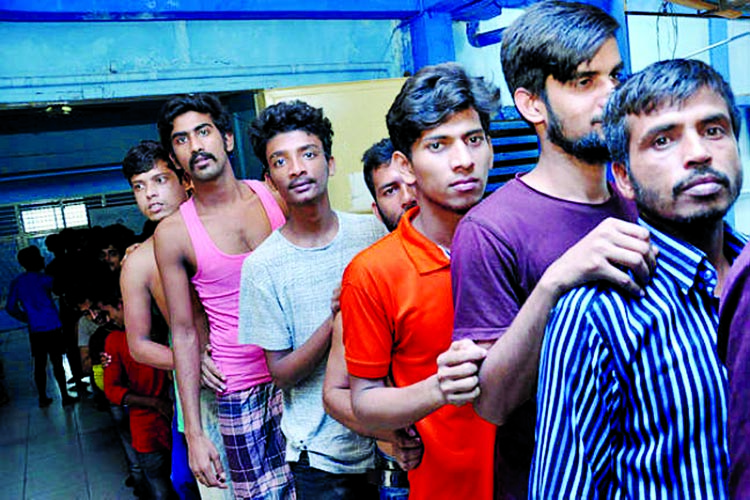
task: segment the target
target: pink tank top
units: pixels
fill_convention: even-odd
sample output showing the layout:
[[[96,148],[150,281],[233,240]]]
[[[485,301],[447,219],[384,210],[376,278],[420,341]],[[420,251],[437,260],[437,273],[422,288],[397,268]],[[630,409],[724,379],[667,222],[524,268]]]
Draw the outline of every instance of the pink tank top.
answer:
[[[196,271],[191,280],[207,314],[210,330],[210,341],[212,348],[214,361],[225,376],[227,383],[226,393],[237,392],[271,380],[263,350],[257,345],[238,344],[238,323],[241,270],[243,262],[250,252],[234,255],[224,253],[214,244],[198,216],[193,199],[189,199],[179,207],[188,231],[196,257]],[[285,223],[284,215],[268,188],[260,181],[244,181],[259,198],[274,231]]]

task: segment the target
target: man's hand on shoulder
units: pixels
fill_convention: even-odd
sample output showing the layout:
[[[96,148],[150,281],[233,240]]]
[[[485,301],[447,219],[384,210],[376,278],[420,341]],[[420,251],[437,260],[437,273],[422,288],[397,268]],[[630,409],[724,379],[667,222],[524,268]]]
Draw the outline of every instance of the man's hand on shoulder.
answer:
[[[480,394],[478,373],[480,366],[487,354],[487,350],[479,346],[469,339],[462,339],[451,344],[450,348],[437,358],[438,370],[437,374],[440,390],[447,403],[459,406],[474,401]]]
[[[561,295],[570,289],[585,283],[602,280],[607,281],[635,296],[640,296],[643,292],[642,287],[648,283],[656,264],[657,249],[650,244],[650,236],[648,230],[636,224],[613,218],[607,218],[577,243],[570,248],[559,258],[551,264],[540,280],[540,283],[545,283]],[[627,273],[628,269],[632,271],[635,280]]]

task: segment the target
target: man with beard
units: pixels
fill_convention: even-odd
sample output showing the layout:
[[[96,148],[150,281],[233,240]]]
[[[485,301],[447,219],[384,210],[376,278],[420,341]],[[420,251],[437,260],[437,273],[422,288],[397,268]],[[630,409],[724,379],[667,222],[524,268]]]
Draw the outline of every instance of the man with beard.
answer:
[[[726,498],[729,460],[727,449],[727,376],[717,352],[718,300],[731,264],[744,244],[722,219],[738,196],[742,178],[737,141],[740,119],[731,90],[718,73],[696,59],[657,62],[632,77],[613,94],[605,110],[603,125],[612,156],[614,177],[623,195],[637,203],[641,226],[650,231],[652,244],[659,249],[657,266],[641,297],[635,297],[605,283],[581,286],[564,295],[551,314],[541,352],[537,420],[538,431],[530,489],[531,498]]]
[[[653,263],[647,230],[629,222],[636,219],[635,207],[606,181],[607,150],[601,134],[601,114],[608,95],[619,83],[623,66],[614,34],[619,25],[608,14],[591,5],[553,1],[534,4],[504,32],[501,56],[504,74],[520,115],[535,128],[540,144],[540,157],[534,170],[509,182],[464,216],[457,229],[453,243],[451,270],[455,311],[454,346],[439,362],[454,377],[461,376],[480,384],[481,393],[475,404],[481,416],[498,425],[495,456],[496,498],[525,498],[534,444],[535,408],[532,399],[536,382],[538,354],[549,310],[566,290],[583,282],[606,279],[637,295]],[[472,342],[491,349],[482,363],[483,354]],[[622,267],[634,269],[634,277],[628,276]]]
[[[401,217],[406,210],[416,205],[415,195],[413,187],[404,182],[401,172],[392,160],[394,149],[391,139],[385,138],[372,146],[365,152],[362,159],[364,180],[373,198],[372,211],[385,225],[389,231],[395,230]]]
[[[290,492],[291,472],[284,458],[284,443],[279,426],[281,411],[281,393],[273,387],[262,349],[257,346],[238,344],[238,320],[240,273],[243,261],[276,228],[283,224],[285,217],[273,193],[262,182],[236,180],[229,158],[234,146],[231,117],[214,96],[202,94],[174,98],[162,107],[158,123],[161,141],[176,165],[185,169],[193,180],[194,194],[177,212],[163,220],[156,229],[154,248],[169,311],[178,386],[183,409],[191,470],[202,485],[226,488],[224,472],[219,453],[222,438],[228,461],[234,494],[239,498],[273,498]],[[201,341],[194,322],[190,283],[194,288],[208,317],[210,342],[214,361],[227,380],[224,389],[217,396],[221,438],[217,439],[212,429],[202,426],[201,417],[212,410],[199,407]]]

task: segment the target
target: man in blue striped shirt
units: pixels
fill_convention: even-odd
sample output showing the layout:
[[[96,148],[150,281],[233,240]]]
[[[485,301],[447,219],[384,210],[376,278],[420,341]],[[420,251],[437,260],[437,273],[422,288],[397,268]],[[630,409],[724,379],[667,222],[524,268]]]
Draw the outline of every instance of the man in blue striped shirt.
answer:
[[[612,94],[605,111],[604,128],[612,157],[615,180],[624,195],[637,201],[642,225],[651,231],[651,242],[660,249],[656,271],[639,299],[603,283],[574,289],[559,301],[548,322],[540,360],[536,446],[530,486],[531,498],[726,498],[728,462],[726,433],[727,375],[716,351],[718,297],[727,271],[743,243],[722,220],[742,186],[737,140],[739,116],[731,90],[718,73],[700,61],[675,60],[657,63],[636,74]]]

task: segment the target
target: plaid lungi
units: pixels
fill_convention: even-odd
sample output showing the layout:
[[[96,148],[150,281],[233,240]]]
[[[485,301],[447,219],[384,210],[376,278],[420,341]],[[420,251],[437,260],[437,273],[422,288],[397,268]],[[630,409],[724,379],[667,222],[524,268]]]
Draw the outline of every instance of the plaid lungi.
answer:
[[[217,396],[219,407],[219,423],[229,464],[229,471],[236,498],[246,499],[291,500],[296,499],[293,476],[285,457],[285,440],[280,428],[282,409],[282,394],[272,383],[267,382],[243,391]]]

